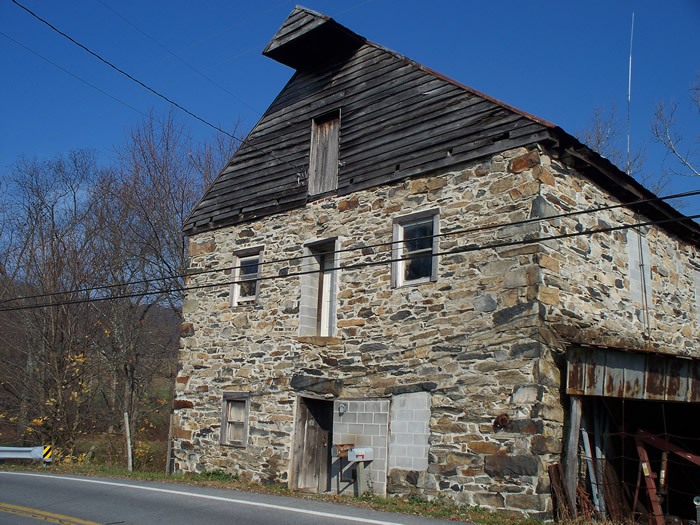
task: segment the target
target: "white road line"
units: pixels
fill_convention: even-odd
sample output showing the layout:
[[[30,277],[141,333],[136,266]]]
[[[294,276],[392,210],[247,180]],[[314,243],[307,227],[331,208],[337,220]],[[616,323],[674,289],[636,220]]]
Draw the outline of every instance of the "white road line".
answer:
[[[377,520],[371,519],[303,509],[270,504],[258,502],[254,502],[218,496],[194,493],[182,491],[159,488],[98,480],[77,478],[57,475],[36,474],[32,473],[4,472],[0,472],[0,475],[12,475],[29,476],[56,479],[121,487],[169,494],[234,503],[238,504],[279,510],[341,520],[378,525],[402,525],[402,523]]]

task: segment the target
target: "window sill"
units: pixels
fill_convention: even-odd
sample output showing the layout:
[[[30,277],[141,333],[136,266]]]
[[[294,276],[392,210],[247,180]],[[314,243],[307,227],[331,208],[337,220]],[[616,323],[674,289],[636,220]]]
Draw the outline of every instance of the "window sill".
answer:
[[[300,336],[296,338],[298,342],[310,344],[317,346],[329,346],[341,344],[343,340],[337,337],[319,336]]]
[[[237,448],[246,448],[246,444],[242,443],[243,442],[239,443],[230,442],[226,443],[220,443],[220,445],[224,447]]]
[[[394,286],[394,288],[403,288],[422,285],[425,284],[436,283],[437,281],[436,279],[427,278],[423,279],[418,279],[406,282],[403,282]]]

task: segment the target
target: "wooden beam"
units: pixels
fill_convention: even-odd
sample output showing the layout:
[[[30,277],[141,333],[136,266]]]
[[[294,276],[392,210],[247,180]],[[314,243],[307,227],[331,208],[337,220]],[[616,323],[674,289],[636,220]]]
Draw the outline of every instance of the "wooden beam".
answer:
[[[569,434],[567,443],[565,463],[565,483],[570,500],[569,503],[574,517],[576,517],[576,505],[578,462],[578,448],[581,417],[582,403],[580,396],[571,396],[570,410]]]

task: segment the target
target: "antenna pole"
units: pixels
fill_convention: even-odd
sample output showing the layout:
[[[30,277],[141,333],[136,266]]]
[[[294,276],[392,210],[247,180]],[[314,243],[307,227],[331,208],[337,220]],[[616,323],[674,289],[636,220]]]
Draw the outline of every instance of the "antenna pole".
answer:
[[[634,11],[632,14],[632,20],[630,42],[629,62],[628,85],[627,110],[627,173],[629,176],[631,171],[630,162],[630,110],[631,94],[632,72],[632,50],[633,44],[634,22]]]

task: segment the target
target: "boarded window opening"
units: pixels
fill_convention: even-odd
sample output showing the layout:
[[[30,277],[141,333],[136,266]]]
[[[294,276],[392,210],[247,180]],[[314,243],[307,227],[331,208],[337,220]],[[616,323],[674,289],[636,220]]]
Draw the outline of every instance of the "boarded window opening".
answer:
[[[308,195],[317,195],[337,190],[338,184],[338,167],[340,120],[340,111],[336,110],[312,121],[311,145],[310,150]]]
[[[312,336],[331,337],[335,336],[336,326],[337,269],[338,263],[336,249],[336,240],[314,243],[304,247],[304,262],[302,266],[304,274],[301,278],[300,329],[300,336]]]

